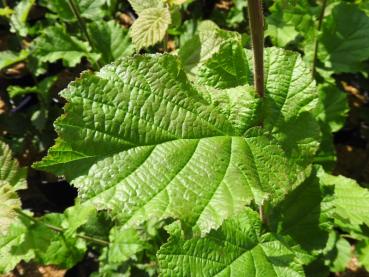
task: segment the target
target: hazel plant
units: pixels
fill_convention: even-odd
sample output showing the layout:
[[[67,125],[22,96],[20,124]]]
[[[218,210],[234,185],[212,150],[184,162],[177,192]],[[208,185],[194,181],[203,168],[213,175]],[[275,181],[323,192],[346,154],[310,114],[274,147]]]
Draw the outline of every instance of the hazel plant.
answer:
[[[198,34],[176,53],[134,55],[121,58],[95,72],[85,72],[61,93],[67,102],[63,114],[55,123],[58,138],[46,157],[34,164],[35,168],[62,176],[78,189],[77,203],[62,214],[48,214],[40,218],[11,205],[10,211],[15,211],[0,240],[0,271],[9,271],[21,260],[71,267],[81,260],[90,246],[99,254],[100,267],[97,276],[111,276],[116,273],[129,273],[138,269],[165,276],[314,276],[322,267],[332,271],[341,265],[330,255],[334,251],[341,251],[348,244],[345,234],[366,243],[365,227],[369,227],[369,191],[348,178],[330,175],[315,160],[321,141],[321,128],[331,124],[331,118],[322,116],[321,101],[310,68],[297,53],[273,47],[263,49],[263,19],[261,2],[249,0],[248,7],[253,51],[243,48],[240,34],[219,29],[214,23],[204,22]],[[146,1],[132,1],[132,6],[142,19],[150,8],[145,6]],[[157,38],[136,44],[139,49],[162,40],[162,31]],[[197,42],[202,46],[193,50]]]

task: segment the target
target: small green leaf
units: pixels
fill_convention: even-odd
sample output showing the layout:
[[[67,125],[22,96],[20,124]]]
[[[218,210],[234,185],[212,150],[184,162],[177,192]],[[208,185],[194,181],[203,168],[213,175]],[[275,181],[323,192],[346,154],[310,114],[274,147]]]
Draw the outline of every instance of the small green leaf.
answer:
[[[0,70],[1,70],[7,67],[23,60],[26,59],[29,54],[27,50],[21,50],[19,53],[8,50],[4,51],[1,51],[0,54]]]
[[[341,129],[344,125],[349,109],[347,95],[343,92],[339,90],[336,86],[327,84],[318,86],[319,96],[320,99],[318,109],[318,117],[321,122],[328,125],[330,132],[336,132]]]
[[[198,34],[194,36],[190,39],[180,48],[179,52],[179,56],[182,62],[184,69],[191,79],[193,77],[198,74],[197,73],[198,68],[209,59],[213,56],[212,55],[219,51],[220,47],[226,42],[231,41],[237,44],[240,42],[241,38],[239,34],[235,32],[226,31],[221,29],[214,23],[210,21],[204,21],[199,24],[198,29]]]
[[[45,29],[40,37],[36,39],[33,45],[33,54],[42,62],[54,62],[62,58],[64,64],[68,67],[72,67],[79,63],[82,57],[87,57],[91,60],[94,60],[96,58],[96,54],[90,53],[91,49],[87,42],[80,41],[79,39],[67,33],[64,27],[60,25],[55,25],[57,26],[52,26]]]
[[[77,6],[80,13],[81,17],[94,20],[101,19],[105,16],[104,6],[107,0],[73,0]],[[57,14],[63,21],[69,22],[78,21],[74,14],[68,2],[71,0],[41,0],[40,4],[47,8],[51,11]]]
[[[93,44],[94,49],[101,54],[101,60],[103,64],[106,64],[114,61],[123,56],[133,54],[133,49],[130,38],[128,34],[128,30],[114,21],[95,21],[88,24],[88,30],[91,35],[91,39]]]
[[[134,44],[138,50],[154,45],[159,42],[163,40],[168,27],[171,23],[171,17],[170,12],[168,8],[148,8],[143,11],[139,14],[139,18],[134,22],[131,28],[130,34],[132,38]]]
[[[7,182],[0,180],[0,235],[5,235],[8,230],[9,227],[14,221],[17,216],[15,209],[17,209],[21,208],[21,203],[19,198],[17,194],[14,190]]]
[[[10,9],[12,8],[6,7],[4,8],[0,8],[0,16],[8,17],[12,15],[14,11],[15,10]]]
[[[352,251],[350,243],[345,239],[341,237],[336,241],[335,248],[335,258],[330,266],[332,272],[342,272],[346,269],[348,264],[352,257]]]
[[[356,245],[356,249],[358,254],[358,258],[361,265],[367,270],[369,270],[369,240],[367,239],[362,241],[361,241]]]
[[[26,175],[26,170],[19,168],[18,162],[12,157],[12,153],[9,147],[4,143],[0,141],[0,181],[8,183],[14,190],[14,191],[27,188]]]
[[[7,273],[14,269],[15,266],[22,260],[26,262],[30,261],[34,257],[34,253],[31,251],[17,256],[14,252],[24,240],[25,234],[27,231],[27,227],[21,223],[17,222],[17,223],[10,225],[8,232],[4,235],[0,236],[0,273]]]
[[[35,0],[21,0],[16,6],[14,9],[14,13],[11,15],[10,19],[11,31],[14,32],[18,33],[21,37],[25,37],[28,33],[28,27],[26,23],[28,17],[29,11],[30,13],[31,8],[35,2]]]
[[[319,58],[327,68],[336,72],[355,72],[360,71],[362,66],[361,63],[369,58],[369,39],[368,35],[369,29],[369,17],[355,5],[346,2],[342,2],[334,7],[330,15],[325,18],[319,42],[319,49],[318,54]]]
[[[354,227],[361,224],[365,224],[369,227],[369,190],[365,188],[359,186],[355,180],[341,176],[334,176],[324,172],[325,171],[321,170],[318,175],[321,181],[325,185],[334,185],[335,190],[334,193],[333,206],[334,204],[334,212],[333,216],[336,221],[346,223],[351,223]]]
[[[159,261],[160,271],[162,276],[242,276],[269,277],[290,277],[304,276],[302,267],[295,255],[285,244],[272,234],[264,232],[263,228],[257,213],[249,209],[245,209],[239,216],[226,220],[218,230],[213,231],[203,238],[194,238],[189,240],[185,240],[175,236],[170,238],[168,243],[164,244],[159,251],[157,255]]]

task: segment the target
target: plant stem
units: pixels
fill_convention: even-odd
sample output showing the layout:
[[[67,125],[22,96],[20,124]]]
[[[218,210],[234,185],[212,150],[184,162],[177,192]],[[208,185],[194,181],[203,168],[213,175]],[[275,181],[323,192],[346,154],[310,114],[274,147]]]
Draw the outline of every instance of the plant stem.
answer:
[[[316,66],[318,55],[318,45],[319,47],[318,34],[315,38],[314,52],[312,69],[313,77],[315,77],[316,73]],[[325,11],[327,4],[327,0],[323,0],[322,6],[318,21],[318,27],[317,31],[319,32],[321,30],[323,19],[324,19]]]
[[[64,229],[57,226],[42,222],[35,218],[31,216],[30,216],[21,210],[19,209],[15,209],[15,212],[31,221],[35,223],[41,224],[45,226],[51,230],[58,233],[64,233],[65,230]],[[105,246],[109,245],[109,242],[107,241],[92,237],[87,235],[77,234],[76,236],[83,239],[93,242],[97,244]]]
[[[252,43],[253,54],[254,66],[254,85],[259,97],[264,98],[264,65],[263,67],[264,59],[264,20],[263,15],[262,0],[247,0],[248,2],[249,28],[250,27]]]
[[[78,5],[76,4],[74,0],[68,0],[68,3],[71,10],[76,18],[81,29],[82,33],[84,37],[87,41],[93,50],[95,50],[93,42],[87,30],[84,20],[82,19]],[[99,70],[102,66],[99,61],[95,61],[97,66]]]

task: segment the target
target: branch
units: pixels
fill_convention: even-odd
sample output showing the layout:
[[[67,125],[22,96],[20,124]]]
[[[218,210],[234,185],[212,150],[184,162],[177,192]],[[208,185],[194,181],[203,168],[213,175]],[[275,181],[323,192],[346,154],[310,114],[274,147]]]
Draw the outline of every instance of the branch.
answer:
[[[262,99],[264,96],[264,65],[263,67],[264,59],[264,23],[262,3],[261,0],[248,0],[249,27],[250,27],[252,43],[253,54],[254,66],[254,85],[258,94]]]

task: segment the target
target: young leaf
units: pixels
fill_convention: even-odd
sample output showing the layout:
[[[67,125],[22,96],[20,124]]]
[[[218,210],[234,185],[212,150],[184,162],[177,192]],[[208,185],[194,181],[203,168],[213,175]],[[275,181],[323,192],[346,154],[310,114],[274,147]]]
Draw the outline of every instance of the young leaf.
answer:
[[[184,69],[189,76],[192,77],[197,74],[197,70],[199,66],[206,62],[214,53],[218,52],[221,46],[226,42],[231,41],[238,44],[241,39],[240,35],[235,32],[226,31],[221,29],[214,23],[210,21],[204,21],[199,24],[198,30],[198,34],[193,37],[186,42],[180,49],[178,53],[183,65]]]
[[[128,35],[128,30],[124,28],[118,24],[114,21],[95,21],[87,25],[94,48],[101,54],[101,60],[103,64],[106,64],[114,61],[123,56],[133,54],[133,49],[130,38]]]
[[[131,28],[130,34],[132,38],[134,44],[139,51],[142,48],[148,47],[154,45],[159,42],[163,40],[168,27],[171,22],[171,17],[170,12],[168,8],[148,8],[143,11],[139,14],[139,18],[134,22]]]
[[[246,122],[233,121],[217,104],[206,101],[205,96],[189,82],[176,57],[169,55],[154,55],[126,58],[105,67],[97,74],[85,73],[79,81],[72,83],[63,95],[69,102],[65,115],[56,122],[60,138],[56,146],[51,149],[48,157],[36,165],[37,168],[50,170],[58,174],[65,174],[79,190],[80,200],[92,203],[100,209],[110,209],[113,215],[130,224],[142,222],[149,218],[159,219],[163,217],[173,216],[181,219],[185,225],[203,233],[220,225],[224,219],[234,214],[253,199],[260,204],[263,199],[270,196],[272,201],[278,201],[295,185],[297,173],[277,141],[257,128],[248,129],[250,116],[243,117]],[[230,106],[231,113],[236,114],[239,108]],[[290,109],[294,109],[292,101]]]
[[[9,226],[13,223],[17,215],[15,211],[13,210],[21,208],[21,203],[19,198],[17,194],[14,190],[12,186],[11,186],[6,182],[2,180],[0,180],[0,235],[5,235],[8,230]]]
[[[5,273],[9,272],[14,269],[15,266],[22,260],[26,262],[31,260],[34,256],[34,253],[31,251],[21,255],[15,255],[14,252],[17,248],[24,240],[25,233],[27,232],[27,227],[20,223],[16,222],[15,224],[12,224],[6,234],[0,236],[0,273]]]
[[[189,240],[185,240],[175,236],[170,238],[168,243],[162,246],[157,255],[159,261],[160,271],[163,276],[243,276],[247,275],[258,277],[271,276],[290,277],[304,276],[303,270],[294,253],[288,248],[277,238],[273,234],[264,232],[258,214],[249,209],[247,209],[236,217],[226,220],[218,230],[213,231],[203,238],[194,238]]]
[[[139,15],[145,10],[151,8],[159,8],[163,7],[163,1],[161,0],[128,0],[135,12]]]
[[[318,54],[319,58],[324,64],[326,67],[335,72],[355,72],[361,70],[361,62],[369,58],[369,38],[367,35],[369,31],[369,17],[355,5],[345,2],[341,2],[333,8],[331,14],[326,18],[322,27],[322,33],[319,42],[319,50]]]

